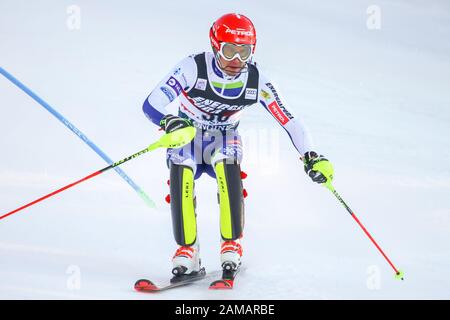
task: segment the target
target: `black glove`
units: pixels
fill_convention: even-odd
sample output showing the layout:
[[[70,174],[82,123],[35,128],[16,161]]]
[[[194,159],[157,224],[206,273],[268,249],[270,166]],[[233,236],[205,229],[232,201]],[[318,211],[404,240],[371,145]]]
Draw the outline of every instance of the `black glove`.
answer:
[[[161,119],[160,124],[161,128],[167,133],[170,133],[177,130],[191,126],[191,122],[187,119],[176,116],[169,114],[167,114]]]
[[[303,158],[304,165],[304,169],[307,174],[314,182],[321,183],[325,183],[329,179],[333,179],[333,168],[331,164],[323,155],[318,155],[315,151],[306,152]]]

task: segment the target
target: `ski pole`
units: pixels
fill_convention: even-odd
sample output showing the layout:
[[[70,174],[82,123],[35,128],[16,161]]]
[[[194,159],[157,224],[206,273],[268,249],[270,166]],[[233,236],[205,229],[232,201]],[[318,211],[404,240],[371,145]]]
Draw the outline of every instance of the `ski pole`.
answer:
[[[148,147],[128,157],[116,162],[81,179],[67,185],[29,203],[7,213],[1,216],[0,219],[1,220],[24,209],[53,196],[76,185],[81,183],[105,172],[143,154],[157,149],[161,147],[166,148],[179,148],[189,143],[194,137],[196,133],[196,129],[193,127],[187,127],[162,135],[159,140],[153,143]]]
[[[332,185],[331,183],[331,179],[327,179],[329,180],[324,184],[326,188],[330,190],[333,194],[350,214],[376,247],[395,272],[395,277],[398,281],[399,279],[404,280],[404,272],[396,268],[395,266],[378,244],[368,231],[360,221],[351,209],[345,202]]]

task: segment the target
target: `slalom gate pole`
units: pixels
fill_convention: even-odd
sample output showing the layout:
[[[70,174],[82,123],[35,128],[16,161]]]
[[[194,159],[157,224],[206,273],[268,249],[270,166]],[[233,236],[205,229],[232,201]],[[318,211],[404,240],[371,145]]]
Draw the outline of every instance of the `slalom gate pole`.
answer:
[[[2,67],[0,67],[0,73],[14,84],[34,100],[48,111],[56,118],[75,134],[83,141],[106,162],[111,165],[114,162],[85,135],[63,116],[35,93]],[[118,167],[115,167],[114,170],[133,188],[149,207],[153,208],[157,207],[155,203],[131,178],[127,176],[125,172]]]

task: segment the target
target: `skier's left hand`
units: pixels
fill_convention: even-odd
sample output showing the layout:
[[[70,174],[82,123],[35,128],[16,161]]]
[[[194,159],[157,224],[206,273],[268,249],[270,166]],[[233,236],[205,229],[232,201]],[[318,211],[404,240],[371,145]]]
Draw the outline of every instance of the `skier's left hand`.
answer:
[[[310,151],[305,153],[304,157],[302,158],[304,165],[305,171],[312,180],[320,184],[325,183],[331,182],[333,178],[334,170],[332,164],[322,155],[318,155],[315,151]]]

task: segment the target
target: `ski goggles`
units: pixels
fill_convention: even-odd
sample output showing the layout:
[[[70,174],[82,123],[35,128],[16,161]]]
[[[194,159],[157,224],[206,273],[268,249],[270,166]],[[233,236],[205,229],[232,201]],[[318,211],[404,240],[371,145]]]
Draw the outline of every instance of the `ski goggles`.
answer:
[[[236,58],[237,57],[240,61],[245,62],[249,61],[252,56],[253,49],[253,45],[247,44],[237,44],[225,42],[220,43],[220,48],[219,52],[222,57],[223,58],[228,61],[230,61]]]

